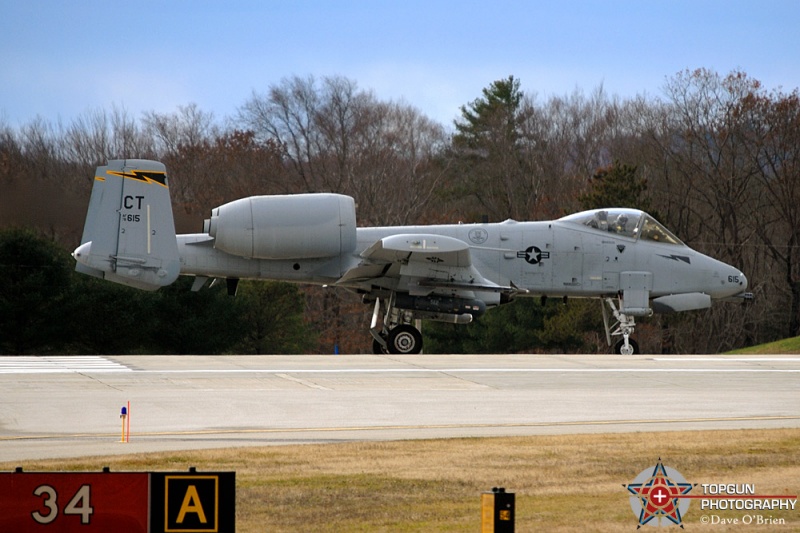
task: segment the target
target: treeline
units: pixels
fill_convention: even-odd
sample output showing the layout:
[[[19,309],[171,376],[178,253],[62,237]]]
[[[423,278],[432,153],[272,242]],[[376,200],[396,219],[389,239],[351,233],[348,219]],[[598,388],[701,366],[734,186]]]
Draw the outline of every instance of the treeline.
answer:
[[[800,334],[800,98],[798,91],[768,90],[741,71],[723,75],[702,69],[681,72],[666,80],[662,95],[620,99],[599,89],[541,100],[512,76],[489,84],[475,100],[464,104],[454,125],[437,124],[408,103],[384,101],[344,77],[292,77],[250,97],[233,117],[219,119],[191,104],[170,113],[146,113],[135,119],[120,108],[92,111],[66,124],[36,120],[16,128],[0,123],[0,183],[40,179],[89,195],[94,168],[112,158],[151,158],[167,164],[176,214],[204,219],[214,206],[247,195],[305,192],[338,192],[355,196],[360,225],[369,225],[547,219],[595,205],[639,207],[650,211],[693,248],[743,269],[757,298],[751,306],[717,305],[711,310],[641,321],[636,330],[641,348],[649,352],[712,352]],[[446,327],[425,327],[427,350],[457,347],[474,351],[604,350],[598,305],[570,301],[568,305],[522,300],[493,312],[456,334]],[[345,291],[305,288],[304,324],[318,335],[313,352],[367,352],[370,340],[364,332],[370,310]],[[77,244],[75,237],[61,239],[68,250]],[[218,328],[236,328],[219,320]]]

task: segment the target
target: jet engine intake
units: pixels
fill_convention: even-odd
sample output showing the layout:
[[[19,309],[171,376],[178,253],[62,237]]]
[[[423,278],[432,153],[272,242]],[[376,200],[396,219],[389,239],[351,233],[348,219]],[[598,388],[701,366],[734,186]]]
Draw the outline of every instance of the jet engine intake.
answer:
[[[212,210],[211,218],[205,220],[204,230],[215,239],[214,247],[229,254],[247,258],[280,260],[291,259],[310,259],[332,257],[352,251],[356,248],[356,220],[354,199],[349,196],[325,193],[247,197],[225,204]]]

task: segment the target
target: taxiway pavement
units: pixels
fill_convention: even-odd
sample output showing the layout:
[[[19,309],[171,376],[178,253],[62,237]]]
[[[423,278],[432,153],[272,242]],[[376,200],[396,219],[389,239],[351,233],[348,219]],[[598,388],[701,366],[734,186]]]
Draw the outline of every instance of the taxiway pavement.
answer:
[[[800,356],[724,356],[500,355],[333,355],[329,356],[137,356],[115,357],[0,357],[0,463],[41,459],[206,448],[342,441],[605,432],[649,432],[669,430],[800,427]],[[130,442],[123,444],[120,408],[130,402]]]

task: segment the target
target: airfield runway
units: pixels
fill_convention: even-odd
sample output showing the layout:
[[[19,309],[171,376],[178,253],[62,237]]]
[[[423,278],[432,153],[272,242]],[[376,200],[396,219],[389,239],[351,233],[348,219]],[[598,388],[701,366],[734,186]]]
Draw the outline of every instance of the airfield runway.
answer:
[[[491,355],[331,356],[188,356],[68,357],[0,357],[0,462],[42,459],[189,449],[373,440],[604,432],[648,432],[669,430],[800,427],[800,356],[735,356]],[[130,443],[120,443],[122,428],[119,410],[130,402]]]

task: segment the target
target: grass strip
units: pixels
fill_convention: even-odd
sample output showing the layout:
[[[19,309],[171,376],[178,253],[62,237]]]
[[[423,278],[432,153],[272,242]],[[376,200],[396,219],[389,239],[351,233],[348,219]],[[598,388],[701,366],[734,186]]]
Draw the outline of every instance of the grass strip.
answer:
[[[800,429],[692,431],[423,440],[256,447],[42,461],[0,465],[4,471],[22,465],[26,471],[98,471],[106,465],[113,471],[182,471],[194,466],[200,471],[237,471],[237,532],[368,532],[478,531],[480,527],[480,493],[499,485],[516,494],[516,531],[634,531],[637,525],[624,485],[658,461],[679,471],[691,483],[753,483],[760,494],[798,494],[800,490]],[[800,507],[794,511],[758,511],[762,516],[785,520],[782,531],[800,531]],[[684,525],[702,528],[700,502],[695,499],[684,519]],[[775,523],[747,526],[747,531],[776,530]],[[719,511],[720,517],[742,518],[747,512]],[[725,532],[727,525],[712,528]]]

